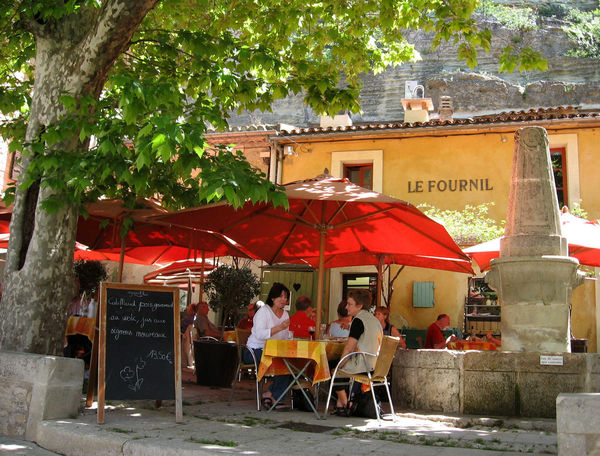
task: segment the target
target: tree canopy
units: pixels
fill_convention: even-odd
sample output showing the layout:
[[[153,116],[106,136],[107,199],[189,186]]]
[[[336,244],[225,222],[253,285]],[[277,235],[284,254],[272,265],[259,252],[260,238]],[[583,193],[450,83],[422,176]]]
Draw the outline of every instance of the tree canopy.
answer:
[[[0,315],[0,348],[51,354],[60,350],[67,306],[72,294],[72,260],[78,216],[83,203],[102,197],[120,198],[131,208],[138,197],[158,197],[170,208],[186,207],[222,198],[237,206],[247,199],[286,204],[284,193],[231,147],[210,148],[204,137],[209,128],[225,129],[231,112],[269,108],[273,101],[291,94],[303,94],[305,102],[317,112],[334,114],[345,108],[357,112],[361,73],[379,71],[414,58],[414,49],[402,32],[418,28],[433,33],[433,46],[449,39],[457,45],[458,55],[470,65],[476,64],[477,49],[489,49],[491,32],[479,29],[472,16],[478,0],[134,0],[22,0],[0,4],[0,136],[10,141],[10,149],[18,156],[18,183],[8,194],[14,201]]]
[[[261,174],[252,169],[231,149],[210,150],[203,136],[209,126],[226,129],[228,115],[237,110],[269,109],[273,100],[303,92],[306,103],[319,112],[334,114],[345,108],[357,112],[361,73],[380,70],[414,58],[414,50],[401,33],[407,28],[435,31],[434,45],[446,39],[459,43],[459,56],[474,66],[478,48],[487,50],[491,39],[488,30],[479,30],[471,16],[477,4],[476,0],[348,1],[331,0],[315,2],[298,1],[162,0],[146,14],[123,51],[107,71],[106,82],[83,93],[70,93],[67,86],[57,99],[62,105],[59,121],[45,126],[34,139],[26,140],[25,133],[30,114],[32,91],[36,75],[36,44],[41,36],[59,28],[80,26],[88,31],[73,41],[74,51],[89,39],[114,1],[84,0],[26,0],[0,7],[0,33],[5,44],[0,51],[0,110],[7,116],[0,134],[11,139],[10,150],[33,154],[35,158],[21,182],[26,187],[41,180],[57,192],[43,202],[46,207],[95,199],[102,195],[130,200],[135,196],[159,196],[171,207],[197,205],[200,201],[223,197],[236,205],[248,197],[258,201],[273,197],[280,204],[283,199]],[[79,147],[66,148],[63,141],[76,137]],[[194,169],[201,169],[200,179],[191,176]]]

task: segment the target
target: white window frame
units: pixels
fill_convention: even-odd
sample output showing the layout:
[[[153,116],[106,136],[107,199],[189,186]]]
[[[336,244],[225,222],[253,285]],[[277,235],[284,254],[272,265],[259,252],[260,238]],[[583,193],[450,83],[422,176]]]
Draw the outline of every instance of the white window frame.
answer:
[[[380,193],[383,193],[383,150],[360,150],[358,151],[344,151],[332,152],[331,165],[331,172],[334,177],[340,178],[344,177],[344,165],[361,164],[366,164],[371,163],[373,167],[373,190]]]

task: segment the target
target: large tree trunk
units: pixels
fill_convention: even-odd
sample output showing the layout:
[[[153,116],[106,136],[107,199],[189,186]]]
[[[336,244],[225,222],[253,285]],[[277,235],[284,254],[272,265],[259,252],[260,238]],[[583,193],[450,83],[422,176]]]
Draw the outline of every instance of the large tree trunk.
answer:
[[[18,187],[10,227],[10,237],[0,309],[0,349],[46,354],[61,354],[69,303],[74,293],[73,255],[78,213],[78,207],[67,205],[57,212],[49,214],[39,206],[54,192],[43,185],[43,181],[25,190]],[[98,97],[114,62],[127,47],[132,35],[149,10],[154,7],[158,0],[106,0],[100,9],[82,8],[78,14],[42,24],[35,22],[26,24],[36,37],[36,58],[35,83],[26,138],[28,142],[36,140],[45,127],[59,121],[64,109],[58,98],[65,92],[78,99],[83,95]],[[55,146],[65,151],[84,150],[76,135],[71,139]],[[26,175],[31,158],[25,157],[22,163],[19,181]]]

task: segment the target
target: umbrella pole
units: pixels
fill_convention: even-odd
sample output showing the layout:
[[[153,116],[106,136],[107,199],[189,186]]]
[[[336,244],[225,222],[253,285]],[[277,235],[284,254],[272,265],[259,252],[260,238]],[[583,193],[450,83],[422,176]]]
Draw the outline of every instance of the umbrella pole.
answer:
[[[320,329],[321,328],[322,310],[324,275],[324,255],[326,235],[325,230],[321,228],[320,233],[320,242],[319,263],[318,276],[317,307],[316,316],[315,335],[315,339],[318,340],[321,338]]]
[[[383,273],[383,257],[380,256],[378,265],[377,266],[377,288],[376,305],[377,307],[381,306],[382,291]]]
[[[200,293],[199,302],[203,301],[204,286],[204,282],[205,262],[205,250],[202,250],[202,260],[201,267],[200,288]]]
[[[118,282],[120,283],[122,282],[123,270],[124,261],[125,247],[125,239],[123,236],[121,239],[121,244],[120,255],[118,271]]]

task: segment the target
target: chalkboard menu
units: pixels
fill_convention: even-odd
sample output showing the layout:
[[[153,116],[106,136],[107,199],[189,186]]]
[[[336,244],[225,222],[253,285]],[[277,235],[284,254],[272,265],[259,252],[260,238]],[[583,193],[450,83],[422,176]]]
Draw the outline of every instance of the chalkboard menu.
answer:
[[[178,288],[153,286],[103,283],[101,289],[100,336],[99,403],[102,391],[102,408],[105,399],[121,400],[126,399],[176,399],[177,390],[181,388],[180,368],[179,293]]]

